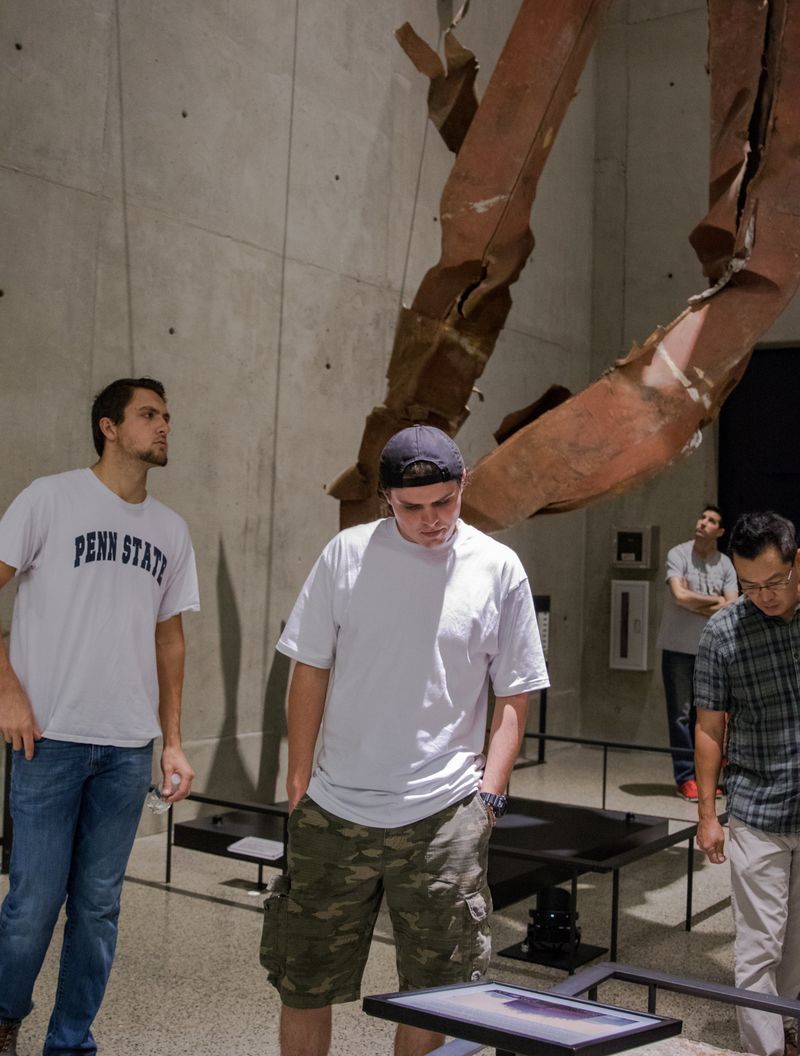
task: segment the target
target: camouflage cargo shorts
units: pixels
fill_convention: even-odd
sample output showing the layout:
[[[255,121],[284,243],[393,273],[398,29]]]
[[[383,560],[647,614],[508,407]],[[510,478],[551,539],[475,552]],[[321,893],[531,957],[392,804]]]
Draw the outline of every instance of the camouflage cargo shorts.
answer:
[[[400,989],[418,989],[475,979],[487,971],[490,955],[489,916],[492,906],[486,877],[491,822],[477,794],[419,822],[398,828],[381,829],[348,822],[325,811],[305,795],[289,819],[288,874],[272,879],[266,899],[260,959],[286,1006],[312,1009],[359,998],[361,980],[381,899],[385,892],[393,927]]]

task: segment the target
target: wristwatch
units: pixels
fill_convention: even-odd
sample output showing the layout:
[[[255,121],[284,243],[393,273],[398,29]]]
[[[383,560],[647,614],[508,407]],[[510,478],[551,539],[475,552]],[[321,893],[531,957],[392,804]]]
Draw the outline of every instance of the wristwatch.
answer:
[[[508,798],[504,795],[485,792],[480,792],[479,796],[485,807],[490,809],[496,820],[507,813],[508,805]]]

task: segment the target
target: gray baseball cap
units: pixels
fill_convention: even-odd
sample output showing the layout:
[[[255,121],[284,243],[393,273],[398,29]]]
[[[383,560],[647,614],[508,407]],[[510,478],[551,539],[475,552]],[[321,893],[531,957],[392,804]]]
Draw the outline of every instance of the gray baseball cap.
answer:
[[[429,485],[462,478],[465,471],[464,460],[456,444],[445,432],[432,426],[415,425],[397,432],[387,443],[380,456],[379,471],[380,486],[384,489]],[[423,476],[403,480],[403,473],[416,462],[431,462],[431,471]]]

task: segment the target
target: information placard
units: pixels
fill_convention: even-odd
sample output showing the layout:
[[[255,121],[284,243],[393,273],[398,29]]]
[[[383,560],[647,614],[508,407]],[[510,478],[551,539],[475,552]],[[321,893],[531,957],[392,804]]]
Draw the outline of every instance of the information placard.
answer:
[[[364,1011],[373,1015],[526,1056],[560,1056],[571,1053],[587,1056],[603,1056],[679,1034],[682,1027],[682,1021],[496,982],[483,982],[369,997],[363,1001]]]

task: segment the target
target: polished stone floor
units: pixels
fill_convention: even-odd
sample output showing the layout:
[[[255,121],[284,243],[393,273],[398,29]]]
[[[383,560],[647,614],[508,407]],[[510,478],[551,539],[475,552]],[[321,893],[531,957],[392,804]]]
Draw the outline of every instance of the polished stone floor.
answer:
[[[165,838],[155,835],[138,838],[130,863],[124,893],[118,954],[105,1002],[94,1028],[101,1052],[113,1056],[270,1056],[277,1054],[278,1002],[258,962],[261,896],[255,889],[255,866],[176,848],[171,887],[163,885]],[[696,852],[693,929],[684,931],[686,847],[685,843],[625,868],[621,875],[619,961],[718,982],[732,983],[732,930],[728,865],[711,866]],[[693,821],[696,808],[675,797],[668,757],[612,752],[608,762],[606,807]],[[603,760],[597,749],[550,746],[546,764],[517,771],[512,781],[513,794],[595,806],[601,805]],[[733,1012],[727,1007],[664,993],[657,1011],[684,1019],[684,1037],[724,1048],[738,1048]],[[336,1008],[333,1054],[355,1056],[391,1052],[391,1026],[363,1014],[358,1002]],[[611,875],[585,874],[579,882],[579,910],[584,942],[607,946],[610,921]],[[22,1026],[19,1056],[39,1054],[54,986],[58,951],[54,943],[36,988],[34,1011]],[[396,990],[392,942],[387,917],[380,915],[363,986],[365,995]],[[562,972],[494,955],[490,975],[496,979],[545,990],[564,977]],[[531,899],[494,914],[494,951],[523,939]],[[644,991],[613,983],[600,992],[600,1000],[645,1009]],[[7,878],[2,877],[0,893],[6,892]]]

